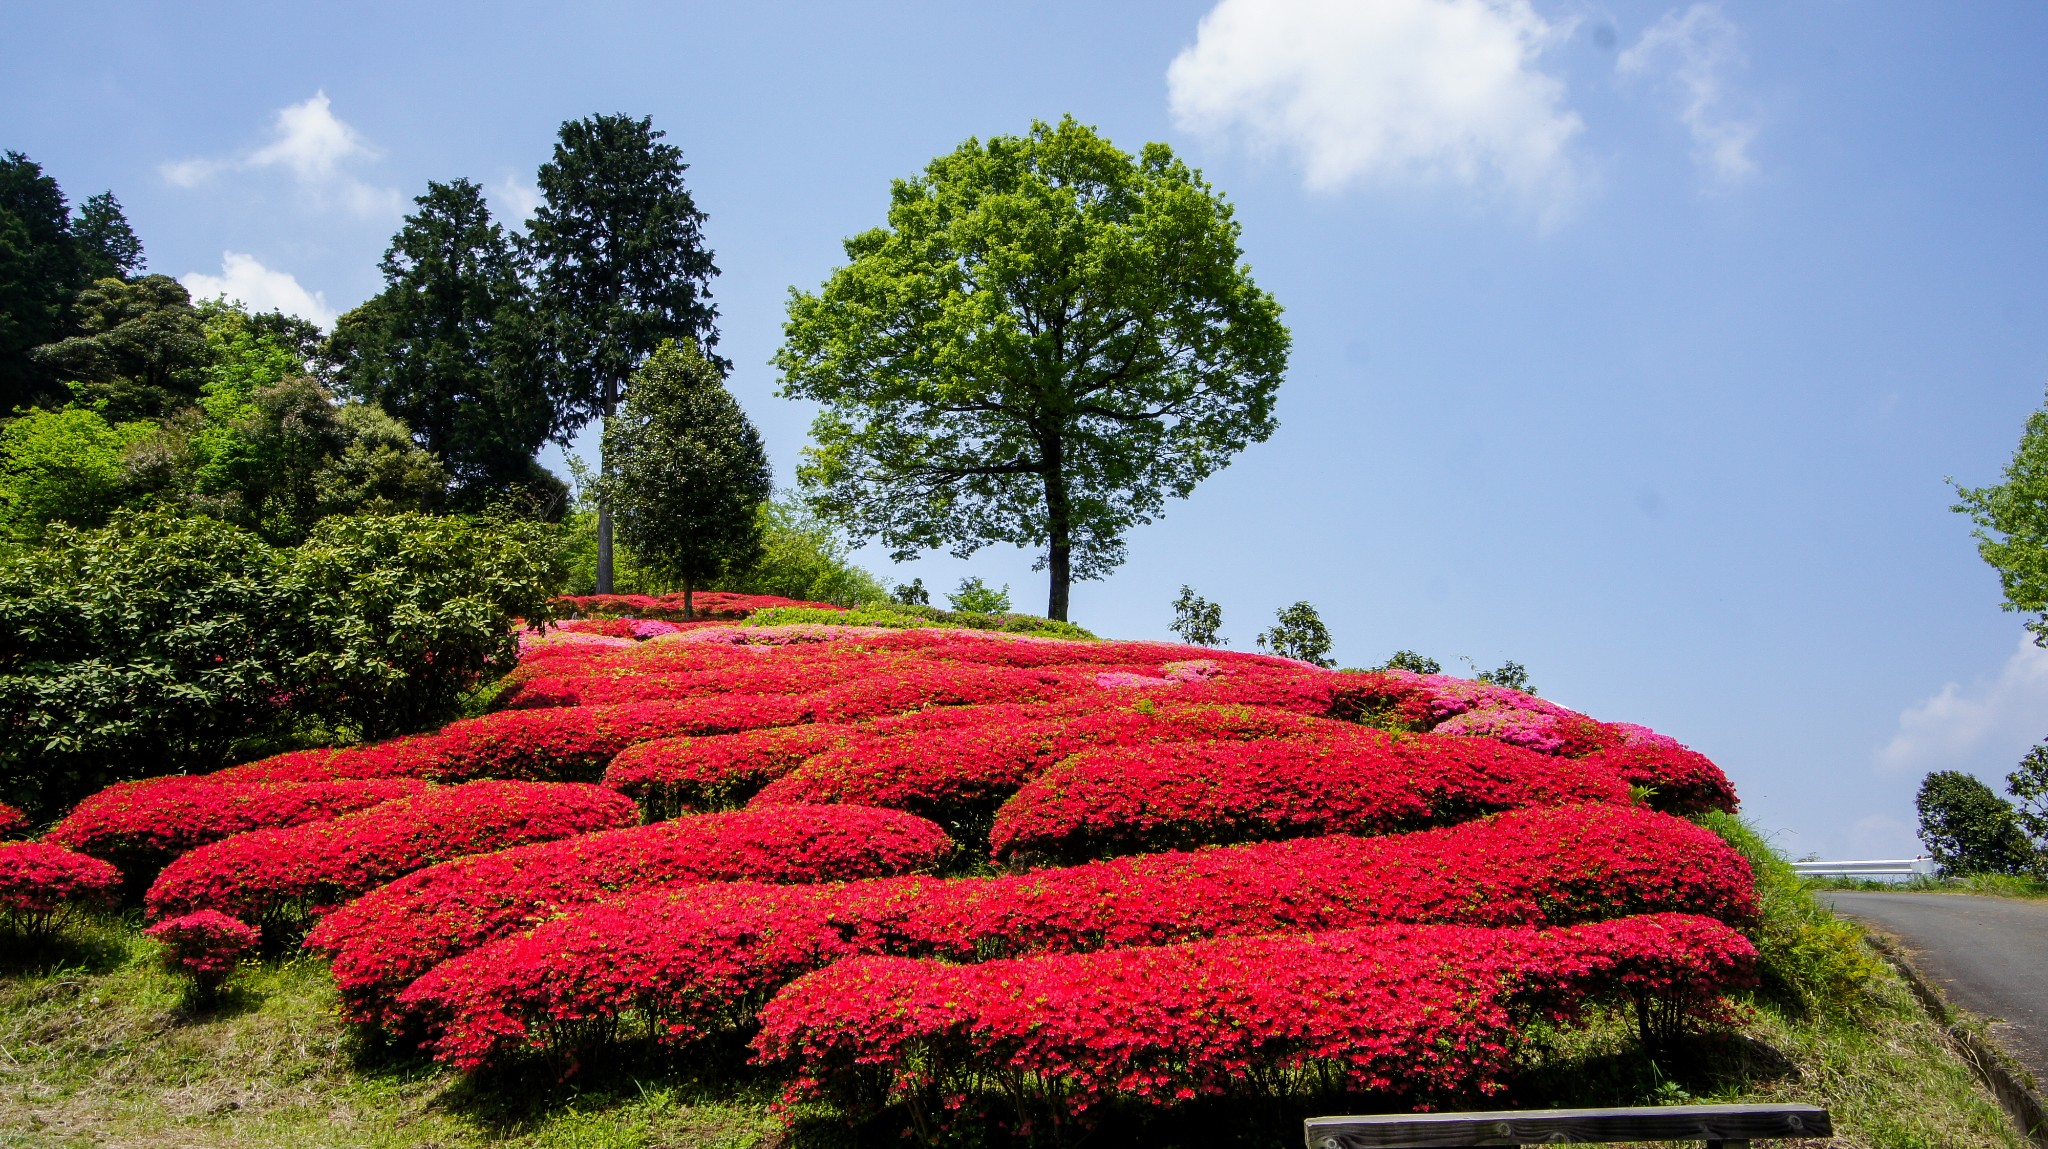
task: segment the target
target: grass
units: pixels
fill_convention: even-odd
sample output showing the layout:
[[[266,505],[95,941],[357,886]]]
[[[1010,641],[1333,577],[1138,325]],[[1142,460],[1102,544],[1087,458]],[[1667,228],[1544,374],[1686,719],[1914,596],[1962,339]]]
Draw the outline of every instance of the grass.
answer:
[[[768,1107],[775,1085],[747,1074],[736,1051],[661,1061],[630,1053],[574,1074],[466,1082],[426,1062],[369,1047],[336,1019],[331,981],[318,961],[299,959],[245,965],[220,1000],[200,1004],[156,964],[156,948],[128,917],[76,923],[54,947],[0,946],[0,1148],[37,1149],[80,1146],[246,1149],[297,1147],[740,1149],[784,1140]],[[1508,1095],[1476,1104],[1506,1107],[1792,1100],[1823,1105],[1836,1117],[1836,1146],[1864,1149],[2026,1149],[2028,1143],[1957,1056],[1901,978],[1850,928],[1816,906],[1804,885],[1741,824],[1728,818],[1713,825],[1757,860],[1765,920],[1757,932],[1768,974],[1733,1031],[1694,1040],[1660,1062],[1644,1058],[1618,1016],[1569,1031],[1535,1032]],[[1369,1098],[1310,1102],[1206,1104],[1170,1116],[1111,1112],[1087,1145],[1296,1146],[1302,1115],[1376,1108]],[[797,1130],[793,1149],[907,1144],[884,1122],[853,1130],[825,1113]]]

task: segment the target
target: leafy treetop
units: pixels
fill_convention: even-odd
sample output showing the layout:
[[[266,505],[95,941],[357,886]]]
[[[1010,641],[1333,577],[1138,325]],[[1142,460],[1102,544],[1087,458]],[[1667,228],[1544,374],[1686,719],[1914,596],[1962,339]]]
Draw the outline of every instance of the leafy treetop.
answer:
[[[2019,446],[2004,471],[2005,482],[1975,489],[1956,486],[1958,501],[1952,509],[1968,515],[1975,526],[1979,554],[2000,576],[2006,611],[2032,612],[2037,616],[2026,624],[2038,645],[2048,646],[2048,405],[2029,415]]]

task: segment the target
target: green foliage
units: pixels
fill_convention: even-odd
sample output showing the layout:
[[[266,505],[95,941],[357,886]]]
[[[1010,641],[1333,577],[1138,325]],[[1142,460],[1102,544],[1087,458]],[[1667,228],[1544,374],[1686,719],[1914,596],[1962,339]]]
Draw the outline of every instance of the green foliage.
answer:
[[[1538,693],[1530,682],[1529,671],[1521,664],[1510,659],[1494,670],[1478,672],[1475,676],[1476,681],[1510,689],[1533,695]]]
[[[2020,874],[2034,864],[2035,852],[2012,806],[1974,776],[1958,771],[1938,771],[1927,774],[1916,797],[1920,838],[1934,861],[1945,874]]]
[[[2048,647],[2048,405],[2029,416],[2017,450],[2004,470],[2005,482],[1976,489],[1955,485],[1959,501],[1950,509],[1970,516],[1980,555],[2000,576],[2006,610],[2036,614],[2027,624],[2037,643]]]
[[[31,357],[35,347],[63,338],[69,331],[71,303],[77,292],[89,282],[86,266],[72,233],[64,195],[57,182],[24,154],[10,150],[0,157],[0,418],[22,405],[59,399],[64,392],[54,372]]]
[[[1227,645],[1228,640],[1219,635],[1222,618],[1221,606],[1211,602],[1195,593],[1191,587],[1183,585],[1173,605],[1174,619],[1168,628],[1189,644],[1213,647]]]
[[[83,274],[89,282],[108,278],[129,279],[146,266],[142,244],[127,220],[120,204],[110,190],[89,197],[80,203],[73,216],[71,232],[79,253]]]
[[[1860,928],[1838,918],[1814,900],[1802,879],[1756,830],[1735,815],[1715,811],[1697,817],[1749,861],[1755,878],[1760,917],[1745,931],[1758,948],[1761,989],[1765,997],[1803,1011],[1839,1016],[1854,1010],[1867,984],[1884,973],[1880,960],[1865,946]]]
[[[720,580],[717,588],[740,593],[773,595],[848,607],[889,597],[886,588],[869,572],[853,563],[837,533],[797,498],[779,496],[762,503],[759,513],[761,555],[749,568]]]
[[[1007,614],[1011,608],[1008,584],[1004,585],[1000,590],[990,587],[978,577],[963,578],[956,590],[948,595],[948,603],[954,611],[976,614]]]
[[[2008,792],[2015,801],[2014,815],[2024,833],[2036,842],[2048,841],[2048,742],[2030,749],[2007,778]]]
[[[1381,669],[1404,670],[1412,673],[1433,675],[1442,673],[1441,664],[1433,659],[1410,650],[1403,649],[1394,653]]]
[[[341,390],[399,418],[452,474],[459,504],[473,506],[516,489],[559,515],[565,495],[562,485],[535,465],[533,457],[553,429],[555,415],[539,358],[532,304],[512,242],[491,216],[480,186],[460,179],[448,184],[431,182],[382,259],[385,290],[339,319],[330,348]]]
[[[912,628],[933,626],[985,630],[1038,637],[1095,641],[1095,634],[1072,623],[1021,614],[979,614],[889,602],[868,602],[846,611],[817,608],[777,607],[754,612],[746,621],[751,627],[802,624]]]
[[[1276,612],[1276,625],[1256,637],[1260,649],[1281,656],[1325,667],[1334,665],[1327,656],[1332,644],[1331,636],[1312,604],[1302,601]]]
[[[930,604],[930,597],[920,578],[913,578],[910,582],[897,585],[888,597],[898,604],[923,606]]]
[[[507,673],[517,662],[516,621],[551,618],[552,600],[564,577],[549,527],[527,520],[491,520],[399,514],[335,517],[321,521],[291,557],[293,591],[306,642],[295,667],[305,692],[298,705],[371,739],[431,726],[459,712],[463,696],[483,679]]]
[[[798,477],[817,508],[861,539],[882,539],[901,561],[924,549],[945,548],[962,557],[998,541],[1041,550],[1050,581],[1048,615],[1066,617],[1071,579],[1101,578],[1124,560],[1124,536],[1275,428],[1272,410],[1290,342],[1274,299],[1256,287],[1241,260],[1230,206],[1164,144],[1149,144],[1134,158],[1069,117],[1056,125],[1035,122],[1028,136],[970,140],[893,187],[887,225],[846,240],[848,260],[815,295],[793,291],[778,355],[785,395],[822,403]]]
[[[0,798],[46,814],[114,781],[159,773],[204,770],[338,726],[367,737],[431,725],[453,715],[462,692],[513,664],[515,616],[544,617],[559,577],[543,527],[405,515],[329,519],[301,549],[276,549],[250,533],[209,517],[123,511],[101,530],[53,529],[44,547],[17,551],[0,562],[0,725],[11,732],[0,748]]]
[[[604,445],[607,475],[600,481],[600,498],[617,514],[620,536],[649,568],[682,584],[687,614],[692,592],[729,572],[750,569],[762,556],[760,510],[773,491],[769,465],[758,434],[724,384],[719,371],[692,343],[664,342],[637,373],[621,411],[607,423]]]
[[[0,534],[23,541],[38,541],[53,525],[99,526],[134,493],[127,462],[132,451],[156,432],[155,426],[143,421],[111,425],[97,409],[75,405],[56,410],[30,409],[0,427]]]
[[[167,276],[149,275],[128,283],[113,277],[97,280],[78,294],[73,310],[79,334],[36,348],[34,358],[73,386],[82,399],[106,402],[111,419],[159,417],[197,401],[210,353],[201,316],[183,285]]]

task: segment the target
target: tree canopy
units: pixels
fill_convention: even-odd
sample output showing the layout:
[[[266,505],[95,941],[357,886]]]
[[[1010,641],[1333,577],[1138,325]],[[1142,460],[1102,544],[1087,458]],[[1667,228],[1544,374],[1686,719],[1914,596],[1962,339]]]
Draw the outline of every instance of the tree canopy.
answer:
[[[2017,450],[2005,468],[2003,483],[1977,488],[1957,487],[1958,501],[1952,509],[1969,517],[1974,524],[1980,557],[1998,573],[2003,592],[2003,606],[2007,611],[2035,613],[2035,618],[2026,624],[2039,645],[2048,646],[2048,405],[2030,414]]]
[[[1057,125],[1035,123],[1027,136],[971,140],[893,187],[887,225],[846,240],[848,260],[815,294],[792,291],[778,365],[787,395],[823,403],[799,476],[818,508],[861,538],[880,538],[903,560],[923,549],[947,548],[960,557],[997,541],[1037,549],[1049,574],[1048,616],[1067,618],[1071,580],[1102,577],[1124,559],[1126,534],[1275,429],[1273,407],[1290,345],[1277,302],[1255,285],[1241,257],[1230,205],[1164,144],[1147,144],[1135,158],[1069,117]]]
[[[30,403],[57,403],[65,399],[61,369],[34,356],[35,349],[77,333],[73,324],[75,296],[97,279],[129,277],[144,266],[141,246],[111,192],[87,198],[74,217],[58,182],[22,153],[10,151],[0,157],[0,418]]]
[[[632,372],[667,339],[690,339],[722,370],[730,366],[710,354],[718,339],[708,285],[718,272],[701,233],[704,218],[684,184],[682,155],[646,117],[600,115],[562,123],[551,160],[540,167],[537,180],[543,199],[521,242],[534,266],[539,309],[544,318],[559,436],[566,437],[591,419],[611,417]],[[600,503],[598,531],[598,590],[611,591],[611,525],[609,508]]]
[[[604,442],[608,475],[601,480],[601,496],[616,510],[621,537],[650,569],[681,583],[688,615],[694,590],[725,573],[747,570],[762,556],[760,510],[772,492],[770,468],[758,433],[723,383],[719,369],[692,344],[669,341],[661,345],[636,375],[617,416],[610,420]]]
[[[508,491],[523,491],[544,510],[560,511],[565,491],[533,459],[554,428],[555,413],[537,357],[537,333],[530,296],[513,242],[492,218],[480,185],[460,178],[450,183],[431,182],[381,260],[386,290],[340,318],[330,346],[340,389],[399,418],[451,473],[458,504],[475,504]]]

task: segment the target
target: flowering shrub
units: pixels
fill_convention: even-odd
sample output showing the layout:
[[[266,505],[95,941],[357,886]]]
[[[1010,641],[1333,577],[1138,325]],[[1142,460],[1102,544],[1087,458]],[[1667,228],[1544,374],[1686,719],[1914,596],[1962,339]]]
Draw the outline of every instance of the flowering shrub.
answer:
[[[307,938],[306,946],[334,952],[333,970],[346,1007],[355,1020],[390,1020],[389,999],[436,963],[580,907],[642,888],[740,880],[799,882],[876,877],[929,869],[951,852],[952,844],[937,826],[911,815],[856,806],[794,807],[705,815],[462,858],[413,873],[325,916]]]
[[[607,767],[601,784],[635,799],[652,815],[667,816],[686,810],[710,810],[734,807],[802,763],[844,741],[855,728],[836,724],[809,724],[711,736],[662,739],[630,746],[615,756]]]
[[[1628,801],[1627,788],[1612,772],[1487,741],[1417,735],[1398,737],[1367,727],[1350,727],[1330,738],[1181,743],[1157,747],[1092,749],[1070,757],[1028,782],[997,812],[989,843],[997,858],[1075,858],[1222,842],[1334,833],[1379,833],[1458,821],[1487,812],[1532,805]]]
[[[626,798],[599,787],[578,784],[487,781],[431,790],[329,821],[245,833],[193,850],[168,866],[147,893],[145,903],[151,918],[167,918],[210,908],[246,920],[284,918],[329,907],[417,869],[460,856],[630,825],[638,821],[638,809]]]
[[[633,616],[674,621],[683,621],[684,596],[680,593],[664,596],[628,595],[564,596],[558,601],[578,613],[598,617]],[[693,594],[694,617],[702,619],[743,619],[757,610],[774,607],[797,607],[826,610],[843,610],[830,604],[809,602],[770,595],[751,595],[712,591],[698,591]]]
[[[1630,785],[1648,787],[1651,804],[1659,809],[1684,814],[1694,814],[1712,810],[1734,812],[1737,802],[1733,788],[1723,772],[1703,755],[1665,739],[1660,742],[1646,742],[1597,750],[1579,761],[1612,771]]]
[[[1532,1015],[1568,1016],[1589,997],[1669,996],[1692,1008],[1748,976],[1755,950],[1740,934],[1709,918],[1651,915],[1552,930],[1400,925],[1309,935],[1282,935],[960,965],[887,957],[857,957],[805,976],[764,1007],[757,1054],[796,1071],[791,1097],[826,1096],[854,1108],[887,1100],[908,1101],[921,1124],[942,1121],[949,1111],[993,1095],[1031,1099],[1055,1112],[1079,1113],[1114,1095],[1161,1105],[1251,1087],[1288,1093],[1325,1089],[1331,1074],[1351,1089],[1399,1094],[1418,1102],[1497,1091],[1517,1051],[1518,1027]]]
[[[471,1067],[558,1037],[558,1022],[641,1014],[661,1035],[686,1036],[746,1020],[752,1008],[794,977],[860,952],[970,960],[1045,952],[1071,952],[1280,931],[1322,931],[1389,922],[1535,926],[1682,909],[1742,923],[1755,913],[1747,865],[1713,833],[1663,814],[1615,806],[1520,811],[1493,820],[1381,839],[1330,837],[1142,856],[998,878],[870,880],[826,887],[734,884],[654,891],[578,914],[436,968],[406,993],[406,1005],[446,1027],[438,1046],[443,1056]]]
[[[279,783],[218,781],[215,776],[170,776],[114,785],[85,800],[45,836],[47,841],[111,862],[131,878],[148,878],[175,858],[202,845],[254,829],[291,826],[334,818],[423,790],[425,783],[410,778]]]
[[[112,904],[118,893],[122,876],[113,866],[104,861],[43,842],[17,842],[0,845],[0,922],[21,933],[42,934],[56,927],[75,907]]]
[[[10,805],[0,803],[0,839],[12,838],[24,834],[30,827],[29,819],[24,812]]]
[[[165,966],[190,976],[202,991],[215,990],[231,975],[241,958],[255,949],[259,940],[259,932],[245,923],[214,910],[202,910],[168,919],[146,929],[145,933],[162,943]]]

